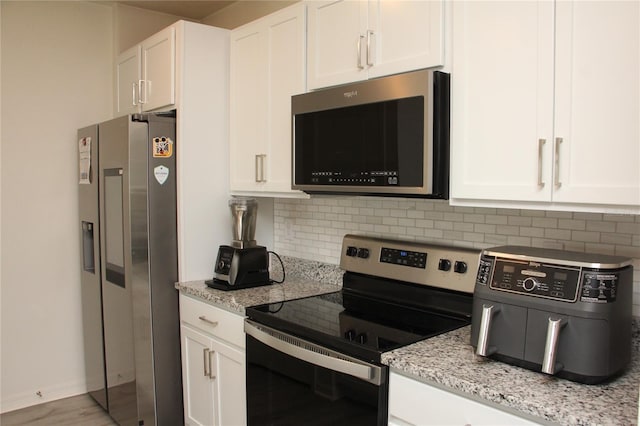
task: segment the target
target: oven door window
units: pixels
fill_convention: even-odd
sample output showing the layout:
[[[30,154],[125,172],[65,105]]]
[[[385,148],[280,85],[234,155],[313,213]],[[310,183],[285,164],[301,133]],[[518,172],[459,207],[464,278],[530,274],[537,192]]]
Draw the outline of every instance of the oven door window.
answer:
[[[247,335],[247,407],[248,425],[337,425],[341,424],[358,425],[385,425],[387,418],[387,378],[388,372],[385,367],[382,385],[376,385],[349,375],[318,366],[279,351]]]

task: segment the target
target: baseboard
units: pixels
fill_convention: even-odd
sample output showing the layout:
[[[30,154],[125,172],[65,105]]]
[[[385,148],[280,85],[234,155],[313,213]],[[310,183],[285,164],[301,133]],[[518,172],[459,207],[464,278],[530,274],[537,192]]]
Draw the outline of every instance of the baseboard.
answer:
[[[61,399],[86,393],[86,383],[83,381],[79,382],[73,382],[42,388],[35,389],[30,392],[25,392],[17,394],[7,394],[3,391],[0,397],[0,413],[4,413],[36,405]]]

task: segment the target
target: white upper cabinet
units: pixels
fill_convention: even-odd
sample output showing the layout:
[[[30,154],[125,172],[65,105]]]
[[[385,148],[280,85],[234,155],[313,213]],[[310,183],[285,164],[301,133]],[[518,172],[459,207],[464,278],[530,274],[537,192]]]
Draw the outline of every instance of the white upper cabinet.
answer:
[[[591,203],[640,206],[640,1],[619,2],[613,1],[582,2],[560,2],[556,4],[556,26],[555,147],[556,163],[553,202]]]
[[[152,111],[175,104],[175,63],[176,59],[175,46],[175,27],[171,26],[157,33],[135,46],[120,54],[116,61],[116,91],[115,114],[121,115],[145,111]]]
[[[230,160],[231,167],[230,186],[233,193],[278,196],[304,196],[303,192],[291,190],[291,96],[305,92],[305,4],[299,3],[234,30],[231,35],[230,68]]]
[[[139,97],[138,86],[141,79],[141,63],[140,56],[141,47],[138,45],[127,50],[118,56],[116,63],[116,93],[115,112],[117,116],[139,112],[139,105],[138,101]]]
[[[452,3],[452,15],[451,170],[451,204],[465,205],[568,209],[590,211],[636,211],[640,206],[640,86],[640,2],[468,2]]]
[[[551,170],[550,160],[552,151],[553,98],[553,2],[469,2],[453,2],[453,46],[451,91],[451,198],[472,198],[529,201],[550,201],[551,185],[547,176]]]
[[[309,90],[424,68],[444,65],[443,32],[443,1],[354,0],[340,0],[336,1],[308,1],[307,83]]]
[[[376,0],[368,2],[368,25],[371,56],[367,64],[369,78],[394,74],[407,71],[444,65],[443,33],[444,29],[443,1],[438,0],[420,1]]]
[[[142,73],[142,87],[140,90],[142,107],[143,111],[152,111],[175,103],[175,65],[176,61],[175,46],[175,28],[171,26],[159,32],[142,42],[141,47]]]

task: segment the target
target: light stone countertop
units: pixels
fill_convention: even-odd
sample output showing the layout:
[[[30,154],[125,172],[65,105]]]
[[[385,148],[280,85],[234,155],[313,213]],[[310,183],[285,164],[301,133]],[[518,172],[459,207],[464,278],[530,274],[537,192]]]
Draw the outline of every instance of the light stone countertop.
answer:
[[[245,289],[229,291],[218,290],[208,287],[203,280],[176,283],[175,286],[181,293],[195,297],[224,309],[244,315],[246,307],[289,300],[334,292],[341,290],[342,271],[338,266],[309,261],[305,261],[293,258],[283,257],[282,259],[285,265],[286,277],[284,284],[275,284]],[[279,262],[273,268],[272,279],[281,280],[281,275]]]
[[[470,341],[470,325],[466,327],[383,354],[382,362],[401,374],[478,401],[503,408],[512,413],[520,413],[527,418],[535,417],[548,422],[565,425],[636,425],[638,421],[638,391],[640,383],[640,323],[636,318],[633,329],[632,360],[625,373],[608,383],[597,385],[586,385],[548,376],[504,363],[475,356]]]
[[[195,297],[224,309],[244,315],[246,307],[289,300],[339,291],[341,287],[337,285],[310,281],[305,278],[292,277],[287,279],[284,283],[231,291],[226,291],[210,288],[206,285],[204,280],[177,283],[176,287],[181,293]]]

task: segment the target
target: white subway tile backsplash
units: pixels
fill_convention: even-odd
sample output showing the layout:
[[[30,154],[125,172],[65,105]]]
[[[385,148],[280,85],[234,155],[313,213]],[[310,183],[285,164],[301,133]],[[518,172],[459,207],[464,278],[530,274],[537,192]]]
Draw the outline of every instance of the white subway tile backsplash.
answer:
[[[586,221],[582,220],[566,219],[560,219],[558,222],[558,228],[562,229],[581,230],[585,230],[586,226]]]
[[[410,240],[416,240],[467,247],[483,248],[509,244],[626,256],[632,258],[634,263],[634,315],[640,315],[640,216],[574,212],[463,207],[450,207],[447,202],[421,199],[396,199],[372,197],[347,197],[315,196],[309,200],[289,199],[276,199],[274,205],[274,251],[286,256],[306,259],[338,265],[343,234],[352,233]]]
[[[579,241],[595,243],[600,242],[600,233],[596,232],[578,231],[571,231],[571,239],[574,241]]]

